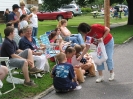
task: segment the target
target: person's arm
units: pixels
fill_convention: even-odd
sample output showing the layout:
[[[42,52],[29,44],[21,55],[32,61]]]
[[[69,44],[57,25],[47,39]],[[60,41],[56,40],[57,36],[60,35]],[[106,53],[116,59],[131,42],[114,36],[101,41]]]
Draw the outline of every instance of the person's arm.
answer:
[[[105,27],[104,34],[102,38],[104,39],[108,34],[110,31],[111,30],[107,27]]]
[[[81,55],[77,58],[77,59],[79,62],[86,53],[87,53],[90,47],[91,46],[86,44],[86,46],[83,51]]]
[[[16,52],[16,53],[20,53],[24,51],[20,49],[19,48]]]

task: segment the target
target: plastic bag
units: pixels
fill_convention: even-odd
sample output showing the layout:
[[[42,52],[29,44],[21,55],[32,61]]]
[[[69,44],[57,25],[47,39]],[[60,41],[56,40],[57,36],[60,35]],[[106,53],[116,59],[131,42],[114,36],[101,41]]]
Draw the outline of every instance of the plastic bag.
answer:
[[[91,54],[95,64],[98,65],[102,65],[102,63],[106,61],[108,58],[107,54],[106,53],[105,47],[103,41],[99,42],[95,52],[94,52],[89,53]]]

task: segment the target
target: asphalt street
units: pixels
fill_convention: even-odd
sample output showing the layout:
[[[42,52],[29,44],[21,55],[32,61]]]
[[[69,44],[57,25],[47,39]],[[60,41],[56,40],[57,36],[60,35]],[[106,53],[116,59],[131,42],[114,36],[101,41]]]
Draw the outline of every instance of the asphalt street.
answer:
[[[131,40],[131,41],[124,44],[119,45],[115,45],[114,52],[114,59],[115,69],[114,67],[115,75],[115,80],[110,82],[111,81],[108,81],[109,76],[109,72],[108,72],[107,68],[105,69],[104,74],[104,82],[100,83],[95,83],[95,81],[97,77],[87,77],[85,82],[80,85],[82,85],[82,89],[81,90],[73,91],[68,93],[62,94],[57,94],[55,91],[55,90],[50,93],[47,95],[41,98],[42,99],[133,99],[133,40]]]

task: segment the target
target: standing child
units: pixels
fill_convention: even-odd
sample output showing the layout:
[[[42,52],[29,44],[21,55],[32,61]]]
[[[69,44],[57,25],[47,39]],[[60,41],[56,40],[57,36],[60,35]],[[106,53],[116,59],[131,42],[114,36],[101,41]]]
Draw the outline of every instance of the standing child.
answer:
[[[28,15],[24,14],[22,14],[21,18],[20,16],[20,21],[19,26],[20,24],[20,29],[22,29],[27,26],[28,26],[28,21],[27,23],[28,17]]]
[[[56,91],[57,92],[66,92],[76,89],[81,89],[81,86],[78,86],[78,82],[76,78],[75,77],[74,70],[72,65],[68,63],[66,63],[67,61],[66,55],[65,54],[61,52],[62,53],[57,54],[56,57],[56,58],[59,63],[59,64],[56,65],[52,70],[51,76],[53,79],[53,84]]]
[[[29,15],[30,23],[31,21],[30,26],[34,27],[33,28],[32,31],[32,35],[33,37],[37,36],[38,26],[38,19],[37,15],[38,7],[34,6],[31,8],[31,12],[33,12]]]

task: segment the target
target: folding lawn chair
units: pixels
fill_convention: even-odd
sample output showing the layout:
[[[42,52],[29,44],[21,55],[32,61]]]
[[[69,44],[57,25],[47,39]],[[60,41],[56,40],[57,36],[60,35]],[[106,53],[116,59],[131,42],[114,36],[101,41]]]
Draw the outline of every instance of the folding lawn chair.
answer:
[[[12,77],[11,69],[9,69],[10,68],[9,65],[9,57],[0,57],[0,62],[5,61],[7,67],[8,67],[9,71],[9,76],[11,77],[11,81],[13,86],[13,88],[1,94],[6,94],[14,90],[15,88],[15,84],[13,80],[13,75]]]
[[[53,57],[59,53],[60,53],[60,50],[55,50],[55,48],[54,50],[55,46],[59,45],[55,43],[56,44],[51,44],[47,35],[45,34],[43,35],[41,35],[40,38],[41,42],[46,45],[46,47],[45,54],[47,58],[49,58]],[[56,59],[55,58],[55,60],[56,60]]]

